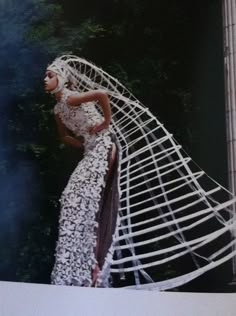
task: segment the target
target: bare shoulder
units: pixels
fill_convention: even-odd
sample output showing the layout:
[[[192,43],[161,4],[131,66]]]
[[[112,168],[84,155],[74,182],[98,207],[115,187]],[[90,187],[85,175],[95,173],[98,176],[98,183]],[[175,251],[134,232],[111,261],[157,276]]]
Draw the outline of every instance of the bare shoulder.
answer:
[[[98,100],[105,95],[107,95],[106,91],[104,90],[92,90],[78,94],[68,96],[66,101],[68,105],[73,106],[77,106],[83,103],[94,101],[96,101]]]

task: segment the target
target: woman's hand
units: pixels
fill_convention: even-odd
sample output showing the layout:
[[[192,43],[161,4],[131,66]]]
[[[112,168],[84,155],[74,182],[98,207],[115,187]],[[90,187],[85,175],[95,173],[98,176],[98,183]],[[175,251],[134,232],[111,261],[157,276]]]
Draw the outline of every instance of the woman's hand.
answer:
[[[100,123],[96,124],[88,129],[89,134],[92,135],[97,133],[98,132],[102,131],[104,129],[108,128],[109,124],[108,124],[104,121],[105,122],[98,124]]]
[[[81,137],[77,138],[69,135],[65,135],[62,139],[62,141],[66,144],[70,145],[77,148],[83,148],[84,144],[84,140],[83,137]]]

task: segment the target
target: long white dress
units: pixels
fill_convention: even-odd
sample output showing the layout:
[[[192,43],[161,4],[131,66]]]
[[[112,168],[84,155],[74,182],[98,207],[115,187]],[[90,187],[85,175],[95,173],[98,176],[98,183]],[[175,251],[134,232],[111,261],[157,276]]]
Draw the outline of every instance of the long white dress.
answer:
[[[59,115],[64,125],[77,136],[83,136],[84,140],[84,156],[71,175],[67,185],[64,190],[60,199],[61,207],[59,222],[59,235],[56,248],[55,259],[55,264],[51,276],[52,284],[86,286],[92,286],[91,273],[97,262],[95,252],[98,235],[97,237],[98,225],[97,216],[101,206],[101,197],[105,187],[108,168],[108,156],[113,142],[110,130],[106,129],[93,135],[89,134],[88,129],[97,123],[101,122],[103,118],[93,102],[84,103],[78,106],[71,106],[67,105],[66,100],[68,96],[76,93],[64,88],[61,99],[56,105],[54,109],[54,113]]]

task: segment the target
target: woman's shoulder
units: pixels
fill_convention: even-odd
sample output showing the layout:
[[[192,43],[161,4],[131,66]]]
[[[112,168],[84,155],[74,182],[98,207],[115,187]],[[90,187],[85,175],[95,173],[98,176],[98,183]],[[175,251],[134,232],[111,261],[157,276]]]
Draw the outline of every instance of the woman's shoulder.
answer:
[[[76,106],[80,105],[84,103],[95,103],[100,100],[101,96],[105,93],[103,90],[87,90],[89,91],[84,91],[82,92],[68,95],[66,99],[66,103],[71,106]]]
[[[54,109],[54,113],[57,114],[61,112],[63,112],[64,106],[67,102],[67,98],[70,96],[78,94],[78,92],[77,91],[73,91],[68,89],[64,89],[61,96],[60,100],[55,104]]]
[[[78,91],[74,90],[65,89],[63,92],[62,96],[62,100],[65,101],[69,98],[67,97],[79,96],[80,94]]]

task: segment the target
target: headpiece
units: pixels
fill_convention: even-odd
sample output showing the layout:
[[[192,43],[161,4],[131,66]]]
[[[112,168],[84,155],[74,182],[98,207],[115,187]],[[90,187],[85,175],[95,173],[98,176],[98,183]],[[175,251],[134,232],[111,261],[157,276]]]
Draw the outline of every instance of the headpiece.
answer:
[[[63,60],[59,58],[57,58],[52,64],[47,67],[47,70],[49,70],[57,74],[58,82],[58,83],[57,87],[53,90],[50,92],[53,94],[63,89],[67,83],[72,83],[71,77],[71,73],[73,69],[72,70],[69,64],[68,64]]]
[[[50,93],[55,93],[61,90],[66,86],[71,90],[76,90],[80,92],[83,92],[95,89],[99,89],[106,90],[108,94],[118,93],[120,95],[116,88],[117,81],[114,86],[113,80],[110,82],[112,78],[100,68],[97,67],[93,64],[79,57],[71,55],[63,55],[63,56],[56,58],[51,65],[48,66],[47,69],[57,74],[58,80],[58,86]]]

